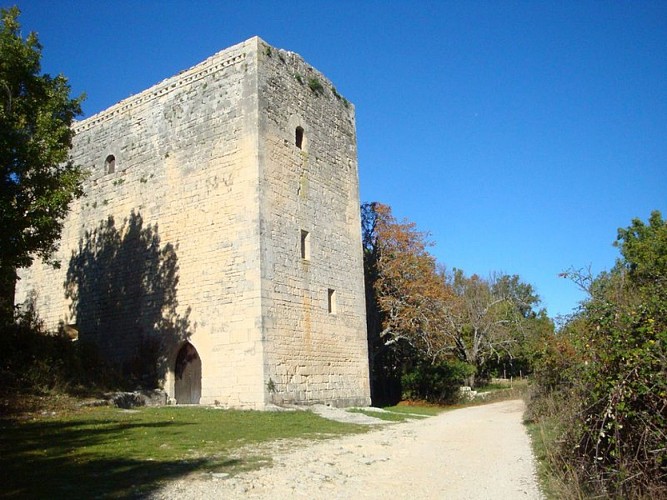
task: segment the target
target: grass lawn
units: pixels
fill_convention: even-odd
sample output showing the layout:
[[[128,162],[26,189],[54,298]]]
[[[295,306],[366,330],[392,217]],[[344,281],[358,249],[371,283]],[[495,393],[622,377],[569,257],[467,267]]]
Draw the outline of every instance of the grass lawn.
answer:
[[[368,430],[367,426],[345,424],[327,420],[307,411],[279,412],[236,411],[201,407],[176,407],[142,408],[130,411],[104,407],[34,418],[30,420],[0,419],[0,475],[3,487],[1,496],[11,498],[116,498],[139,497],[157,487],[160,482],[193,472],[226,472],[231,474],[269,464],[270,457],[252,454],[245,446],[279,439],[302,438],[323,438]]]
[[[387,421],[396,422],[400,422],[412,419],[420,419],[436,415],[446,410],[444,407],[431,405],[414,405],[401,404],[394,406],[383,407],[384,412],[380,412],[361,408],[356,408],[347,410],[352,413],[360,413],[372,417]]]

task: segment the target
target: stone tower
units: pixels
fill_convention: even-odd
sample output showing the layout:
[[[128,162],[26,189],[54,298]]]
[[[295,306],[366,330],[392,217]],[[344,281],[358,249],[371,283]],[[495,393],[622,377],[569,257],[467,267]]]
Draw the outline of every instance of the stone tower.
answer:
[[[275,49],[256,37],[222,51],[194,67],[75,125],[73,161],[89,170],[84,197],[74,204],[64,228],[58,256],[60,269],[38,263],[20,273],[16,302],[32,302],[49,327],[64,324],[79,332],[79,342],[94,342],[103,355],[139,382],[158,382],[177,403],[198,403],[261,409],[271,403],[327,403],[341,406],[370,404],[354,108],[324,76],[294,53]]]

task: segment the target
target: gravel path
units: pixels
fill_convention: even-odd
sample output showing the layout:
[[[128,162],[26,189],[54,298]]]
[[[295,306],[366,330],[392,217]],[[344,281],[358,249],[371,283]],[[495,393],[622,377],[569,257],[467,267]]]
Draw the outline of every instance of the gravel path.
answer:
[[[394,498],[429,499],[542,499],[535,478],[535,466],[528,437],[522,423],[523,401],[514,400],[456,410],[426,419],[388,425],[362,435],[355,435],[318,442],[303,441],[297,447],[276,445],[273,449],[273,466],[227,478],[222,475],[198,475],[173,481],[154,494],[155,499],[219,498],[262,498],[281,499],[304,498],[349,499],[356,498],[379,499]]]

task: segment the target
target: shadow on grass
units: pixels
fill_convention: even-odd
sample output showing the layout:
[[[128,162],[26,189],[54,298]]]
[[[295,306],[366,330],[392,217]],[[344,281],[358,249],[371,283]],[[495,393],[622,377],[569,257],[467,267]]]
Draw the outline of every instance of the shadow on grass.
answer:
[[[136,438],[135,434],[142,429],[191,425],[180,423],[120,423],[112,420],[82,421],[51,422],[47,421],[22,422],[2,420],[0,424],[0,466],[2,482],[2,497],[11,498],[141,498],[157,488],[162,481],[176,478],[206,467],[211,462],[207,459],[199,458],[185,459],[161,458],[157,449],[155,458],[142,459],[133,455],[124,441]],[[226,463],[217,461],[217,467]]]

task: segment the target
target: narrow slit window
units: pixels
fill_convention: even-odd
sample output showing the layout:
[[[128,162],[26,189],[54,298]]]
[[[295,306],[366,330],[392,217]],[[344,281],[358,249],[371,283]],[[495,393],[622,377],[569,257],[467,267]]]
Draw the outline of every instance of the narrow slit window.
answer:
[[[331,314],[336,314],[337,310],[336,299],[336,293],[334,289],[328,289],[327,294],[327,301],[328,313]]]
[[[107,174],[111,174],[115,172],[115,164],[116,160],[114,155],[108,155],[105,161],[105,173]]]
[[[301,258],[305,260],[310,260],[310,232],[303,230],[301,230],[300,240],[300,244]]]
[[[295,137],[295,144],[299,149],[303,149],[304,133],[304,129],[300,126],[296,128]]]

